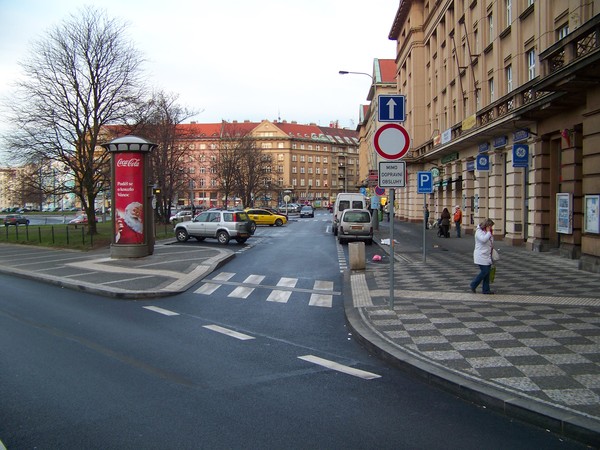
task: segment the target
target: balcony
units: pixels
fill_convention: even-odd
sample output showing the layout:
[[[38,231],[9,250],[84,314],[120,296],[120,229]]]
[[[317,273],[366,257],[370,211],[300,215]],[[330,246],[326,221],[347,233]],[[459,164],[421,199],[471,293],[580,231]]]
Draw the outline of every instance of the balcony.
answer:
[[[449,143],[442,146],[434,144],[434,138],[414,149],[411,156],[416,160],[424,160],[431,156],[436,157],[462,149],[504,132],[510,132],[521,126],[525,126],[579,106],[585,102],[586,90],[591,86],[596,86],[600,81],[600,15],[598,15],[547,49],[539,55],[541,69],[538,77],[520,86],[495,102],[488,105],[477,112],[475,126],[466,130],[462,130],[462,123],[455,124],[451,130],[452,137]]]

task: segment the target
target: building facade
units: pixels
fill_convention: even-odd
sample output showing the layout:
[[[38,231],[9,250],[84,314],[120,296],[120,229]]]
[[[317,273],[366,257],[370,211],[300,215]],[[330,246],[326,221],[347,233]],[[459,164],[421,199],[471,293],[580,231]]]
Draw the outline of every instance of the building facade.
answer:
[[[513,245],[524,245],[535,252],[558,249],[563,256],[579,259],[581,268],[600,273],[600,224],[598,214],[600,187],[600,29],[599,0],[401,0],[388,38],[397,41],[396,70],[397,92],[406,95],[406,127],[412,140],[410,156],[406,157],[408,176],[407,188],[397,189],[397,209],[399,218],[419,222],[423,217],[423,195],[416,192],[417,171],[432,171],[435,177],[434,192],[425,198],[434,219],[444,207],[459,205],[463,208],[463,227],[470,234],[486,216],[495,220],[495,236]]]
[[[211,170],[211,165],[226,136],[251,136],[255,146],[271,157],[272,165],[263,179],[264,189],[260,196],[255,197],[255,205],[276,207],[286,194],[295,202],[310,203],[317,207],[328,206],[333,203],[338,192],[357,191],[360,185],[358,132],[333,126],[325,127],[314,124],[299,124],[295,122],[264,120],[260,122],[238,121],[205,124],[195,123],[177,125],[182,129],[180,134],[187,137],[178,144],[187,148],[184,166],[188,172],[191,183],[189,191],[179,193],[178,200],[179,204],[212,207],[224,205],[224,200],[219,190],[219,181]]]

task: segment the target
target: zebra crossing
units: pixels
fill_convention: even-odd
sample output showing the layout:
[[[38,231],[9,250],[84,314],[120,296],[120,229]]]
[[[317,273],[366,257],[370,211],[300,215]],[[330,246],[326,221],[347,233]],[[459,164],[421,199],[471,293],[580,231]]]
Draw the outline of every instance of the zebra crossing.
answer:
[[[306,299],[308,294],[308,305],[325,308],[332,308],[334,297],[342,296],[340,291],[334,291],[334,282],[327,280],[311,280],[288,277],[280,277],[275,284],[267,283],[265,275],[251,274],[247,276],[241,281],[236,281],[238,274],[231,272],[220,272],[213,277],[204,281],[200,287],[194,291],[195,294],[209,296],[217,292],[227,292],[227,298],[247,299],[256,292],[263,294],[267,291],[269,292],[265,299],[267,302],[282,303],[288,303],[294,296]],[[301,287],[305,284],[309,287]]]

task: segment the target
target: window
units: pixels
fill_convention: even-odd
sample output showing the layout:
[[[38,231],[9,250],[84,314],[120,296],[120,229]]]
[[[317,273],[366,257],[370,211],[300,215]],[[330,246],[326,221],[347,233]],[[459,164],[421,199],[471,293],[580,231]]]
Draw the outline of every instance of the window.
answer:
[[[308,162],[311,163],[313,162],[313,158],[312,156],[308,156]]]
[[[297,173],[297,168],[296,166],[292,166],[292,172],[293,174]]]
[[[278,154],[278,161],[284,161],[284,154]]]
[[[493,19],[493,15],[491,14],[489,14],[487,18],[488,26],[488,44],[490,44],[493,42],[494,38],[494,32]]]
[[[284,148],[284,143],[282,142],[280,142],[277,144],[277,148],[282,149]]]
[[[300,155],[300,162],[305,162],[305,155]]]
[[[534,79],[536,75],[535,70],[535,50],[530,50],[526,53],[527,57],[528,76],[528,80],[532,80]]]
[[[568,23],[566,23],[558,28],[557,31],[557,40],[563,39],[565,37],[569,34],[569,27]]]
[[[526,1],[527,7],[528,7],[533,5],[535,1],[536,0],[528,0]]]
[[[297,161],[297,157],[296,155],[292,155],[292,162],[296,162]]]
[[[323,158],[323,163],[327,164],[328,162],[328,158],[326,157]]]
[[[320,163],[320,156],[316,156],[315,159],[316,163]]]
[[[512,7],[512,0],[505,0],[506,21],[505,26],[507,27],[511,26],[512,20],[512,11],[511,13]]]
[[[513,85],[512,66],[510,65],[505,68],[506,84],[507,89],[507,93],[510,93],[513,89]]]
[[[490,102],[491,103],[495,100],[494,89],[494,80],[492,77],[490,80],[489,78],[488,85]]]
[[[272,147],[272,143],[267,143],[263,142],[261,145],[261,148],[264,149],[271,149]]]

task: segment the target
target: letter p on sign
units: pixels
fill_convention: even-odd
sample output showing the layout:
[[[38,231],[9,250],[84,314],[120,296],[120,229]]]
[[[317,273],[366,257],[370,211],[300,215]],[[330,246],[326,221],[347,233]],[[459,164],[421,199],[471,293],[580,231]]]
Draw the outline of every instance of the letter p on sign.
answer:
[[[418,193],[433,193],[433,180],[432,173],[428,171],[419,171],[417,173],[418,181],[417,185],[418,189]]]

